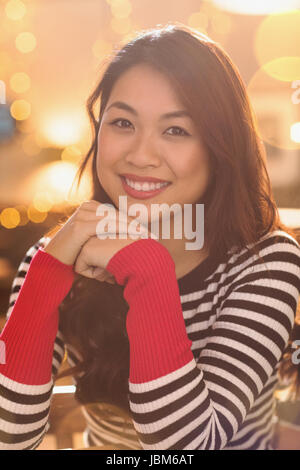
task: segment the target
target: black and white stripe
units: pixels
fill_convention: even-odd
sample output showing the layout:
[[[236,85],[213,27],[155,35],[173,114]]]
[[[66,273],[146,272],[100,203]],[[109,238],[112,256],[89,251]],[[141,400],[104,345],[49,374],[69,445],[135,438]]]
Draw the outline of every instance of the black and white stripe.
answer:
[[[193,360],[178,370],[150,382],[139,384],[129,383],[129,399],[133,422],[126,424],[120,416],[113,415],[108,419],[100,421],[96,406],[82,408],[88,427],[85,437],[87,445],[122,444],[131,449],[272,449],[273,428],[276,421],[274,392],[278,384],[277,370],[292,328],[300,291],[300,248],[296,241],[285,232],[277,231],[266,236],[258,244],[263,263],[245,249],[238,253],[230,252],[226,261],[221,263],[208,277],[199,281],[197,289],[181,292],[181,302],[187,333],[192,342]],[[48,429],[47,425],[53,382],[40,386],[31,386],[18,383],[0,375],[0,449],[33,449],[37,447]],[[13,283],[7,316],[10,315],[32,258],[46,239],[42,238],[29,249],[20,265]],[[58,332],[55,343],[53,358],[53,380],[63,360],[66,347],[69,366],[75,365],[80,357],[70,345],[65,346],[62,335]]]
[[[135,427],[144,449],[271,449],[275,411],[274,391],[278,383],[277,369],[293,325],[300,289],[300,247],[293,238],[278,230],[259,242],[260,255],[264,260],[263,265],[256,256],[250,256],[246,250],[234,255],[225,263],[219,265],[217,269],[203,284],[200,290],[181,297],[183,312],[189,337],[193,342],[192,348],[195,359],[180,369],[166,376],[147,383],[137,384],[130,383],[130,403]]]

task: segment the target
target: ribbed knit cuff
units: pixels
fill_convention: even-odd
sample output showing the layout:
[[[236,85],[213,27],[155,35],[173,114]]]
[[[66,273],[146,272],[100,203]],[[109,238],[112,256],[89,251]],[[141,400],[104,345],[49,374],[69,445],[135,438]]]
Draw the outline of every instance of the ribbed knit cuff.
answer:
[[[4,375],[21,383],[38,385],[46,383],[51,379],[52,361],[54,343],[58,328],[58,307],[71,288],[75,275],[72,265],[67,265],[59,261],[50,254],[45,252],[43,248],[39,249],[32,259],[16,301],[9,318],[1,334],[0,339],[4,342],[6,351],[5,364],[0,365],[0,372]]]
[[[106,268],[115,278],[118,284],[125,285],[124,292],[124,297],[129,306],[126,323],[130,346],[130,375],[129,379],[131,383],[140,383],[156,379],[182,367],[193,359],[191,348],[192,342],[187,335],[182,310],[178,285],[175,272],[175,264],[168,250],[156,240],[150,239],[140,239],[118,251],[111,259]]]

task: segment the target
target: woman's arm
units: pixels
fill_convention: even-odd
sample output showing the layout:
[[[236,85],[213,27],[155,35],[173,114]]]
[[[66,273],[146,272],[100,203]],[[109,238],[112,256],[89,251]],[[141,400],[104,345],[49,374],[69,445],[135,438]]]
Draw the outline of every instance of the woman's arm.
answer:
[[[296,243],[270,242],[271,246],[261,250],[261,255],[265,257],[270,273],[253,261],[233,277],[230,293],[225,297],[206,346],[201,352],[198,363],[194,360],[184,322],[173,261],[165,248],[156,241],[147,239],[138,241],[117,252],[107,267],[119,284],[125,284],[124,296],[129,305],[127,328],[130,345],[130,359],[129,398],[134,424],[143,449],[223,449],[236,433],[256,399],[272,375],[286,345],[292,328],[300,289],[300,250]]]
[[[5,343],[6,355],[6,363],[0,365],[0,449],[32,449],[37,447],[48,429],[47,425],[53,384],[53,377],[58,370],[64,355],[64,345],[61,333],[57,332],[58,318],[58,306],[70,289],[73,279],[72,267],[61,263],[42,250],[44,240],[43,238],[29,249],[21,263],[12,285],[6,324],[1,334],[0,339]]]

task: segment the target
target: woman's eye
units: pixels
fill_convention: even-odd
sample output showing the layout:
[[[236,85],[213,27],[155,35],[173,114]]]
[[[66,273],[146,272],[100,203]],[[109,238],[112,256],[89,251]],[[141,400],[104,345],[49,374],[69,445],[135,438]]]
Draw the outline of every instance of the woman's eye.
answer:
[[[191,135],[186,132],[188,131],[186,131],[182,128],[180,127],[174,126],[170,128],[167,130],[172,130],[172,129],[174,130],[175,128],[176,132],[175,133],[173,132],[169,135],[176,136],[187,136]]]
[[[111,125],[115,125],[117,127],[121,128],[125,128],[129,127],[127,125],[123,125],[123,123],[129,123],[127,124],[131,125],[130,121],[129,121],[125,119],[117,119],[113,121],[112,120]],[[121,125],[117,124],[120,123],[121,123]]]

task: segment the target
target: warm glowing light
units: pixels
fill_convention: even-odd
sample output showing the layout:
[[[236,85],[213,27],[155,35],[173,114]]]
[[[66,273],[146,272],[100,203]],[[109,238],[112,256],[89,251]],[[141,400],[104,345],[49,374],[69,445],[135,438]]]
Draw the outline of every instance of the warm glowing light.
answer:
[[[18,225],[21,226],[25,226],[28,222],[29,221],[27,213],[27,208],[23,205],[19,205],[15,206],[15,208],[18,212],[20,216],[20,220]]]
[[[0,219],[2,226],[9,229],[17,227],[20,221],[20,215],[17,209],[13,208],[6,208],[4,209],[3,209],[0,215]]]
[[[131,14],[132,8],[131,3],[127,0],[113,0],[111,3],[111,9],[112,15],[116,18],[123,19],[121,18],[126,18]]]
[[[297,143],[300,143],[300,122],[297,122],[293,124],[290,129],[290,134],[291,140]]]
[[[29,77],[26,73],[22,72],[18,72],[13,75],[10,79],[10,86],[13,91],[17,93],[23,93],[27,91],[30,87],[31,82]]]
[[[193,28],[195,29],[202,30],[206,31],[209,22],[207,13],[202,12],[196,12],[192,14],[191,14],[189,18],[188,19],[188,25]]]
[[[34,191],[34,207],[45,208],[47,204],[53,208],[56,205],[66,204],[66,202],[72,204],[77,204],[82,202],[90,197],[91,189],[90,179],[84,174],[78,189],[76,176],[77,176],[78,166],[73,163],[62,161],[57,161],[48,164],[39,170],[36,174],[32,176],[28,182],[27,188],[24,188],[25,193],[29,187]]]
[[[213,0],[213,3],[220,8],[226,10],[231,11],[237,13],[245,14],[262,15],[279,12],[286,11],[299,7],[299,3],[298,0],[242,0]]]
[[[300,227],[300,209],[282,208],[278,209],[280,217],[283,223],[289,227],[295,228]]]
[[[35,223],[40,223],[44,222],[47,217],[48,213],[46,212],[41,212],[38,210],[33,206],[29,206],[27,212],[29,220]]]
[[[299,79],[300,75],[300,57],[283,57],[281,58],[275,59],[263,65],[262,68],[267,74],[274,78],[278,80],[289,82],[293,82],[295,80]]]
[[[46,212],[50,211],[53,206],[55,202],[53,197],[49,191],[41,191],[37,193],[36,194],[33,201],[33,205],[35,209],[41,212]]]
[[[65,147],[69,145],[75,144],[79,141],[82,136],[83,128],[83,119],[81,115],[75,115],[74,112],[66,115],[47,117],[44,123],[43,128],[43,136],[47,139],[49,143],[58,147]]]
[[[93,54],[97,59],[101,59],[105,56],[110,54],[112,50],[112,46],[111,43],[101,39],[97,39],[99,40],[96,40],[92,48]]]
[[[28,118],[31,112],[31,105],[25,100],[21,99],[19,100],[15,100],[12,104],[10,108],[10,112],[13,118],[17,120],[24,120]]]
[[[26,13],[26,7],[22,1],[18,0],[9,0],[5,7],[5,11],[8,18],[12,20],[19,20],[23,18]]]
[[[76,145],[73,145],[66,147],[63,151],[61,155],[61,159],[64,161],[70,162],[76,164],[78,164],[82,158],[82,153],[81,149],[77,146]]]
[[[36,46],[36,39],[34,35],[30,32],[23,32],[18,34],[15,41],[16,47],[20,52],[24,53],[28,53],[34,50]]]
[[[114,32],[118,34],[123,35],[128,34],[131,29],[131,23],[130,18],[119,18],[113,17],[111,21],[111,27]]]
[[[254,40],[254,49],[255,55],[260,65],[262,65],[275,59],[287,57],[292,57],[299,58],[300,28],[300,11],[296,11],[292,11],[281,14],[274,14],[267,17],[261,22],[256,32]],[[283,68],[281,75],[285,76]]]

